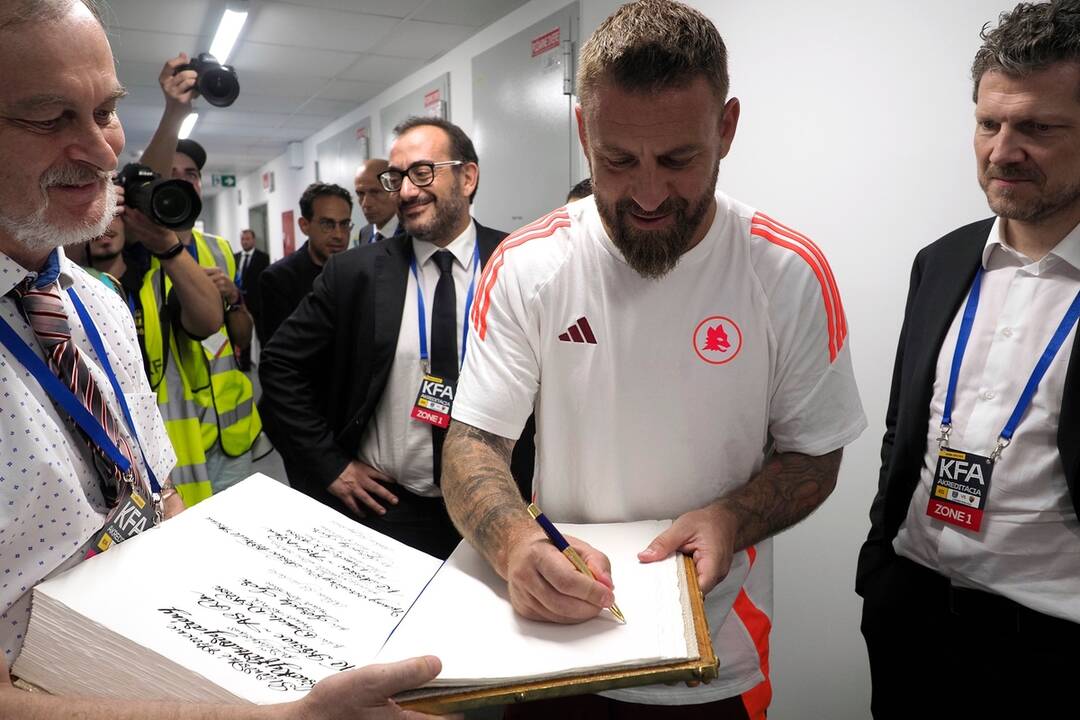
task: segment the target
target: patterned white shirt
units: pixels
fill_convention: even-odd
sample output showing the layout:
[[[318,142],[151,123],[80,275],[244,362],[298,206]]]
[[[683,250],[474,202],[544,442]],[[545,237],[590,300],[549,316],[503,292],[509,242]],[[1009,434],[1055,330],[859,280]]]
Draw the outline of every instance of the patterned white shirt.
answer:
[[[81,561],[80,549],[102,527],[107,511],[87,444],[26,368],[0,343],[0,649],[10,667],[19,653],[29,616],[31,589],[49,575]],[[131,438],[111,385],[99,363],[66,290],[74,288],[96,326],[125,395],[147,459],[162,482],[177,462],[145,374],[131,314],[116,293],[69,261],[61,251],[59,280],[72,334],[97,385],[133,448],[138,447]],[[35,335],[7,293],[31,273],[0,252],[0,316],[40,358],[41,352]],[[141,456],[135,460],[144,471]]]

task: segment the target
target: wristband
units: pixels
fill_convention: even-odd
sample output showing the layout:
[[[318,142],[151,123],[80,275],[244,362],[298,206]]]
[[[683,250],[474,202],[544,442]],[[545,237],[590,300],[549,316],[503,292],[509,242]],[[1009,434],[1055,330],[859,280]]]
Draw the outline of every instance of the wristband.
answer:
[[[150,251],[151,255],[160,260],[168,260],[178,255],[183,252],[185,247],[182,242],[178,241],[177,243],[165,251],[160,253],[152,251]]]

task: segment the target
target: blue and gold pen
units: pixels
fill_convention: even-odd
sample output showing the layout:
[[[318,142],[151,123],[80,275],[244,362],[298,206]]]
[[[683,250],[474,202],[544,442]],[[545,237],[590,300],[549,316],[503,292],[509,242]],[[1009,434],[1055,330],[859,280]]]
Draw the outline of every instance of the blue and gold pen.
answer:
[[[590,578],[595,579],[593,574],[579,554],[574,550],[555,526],[542,512],[536,504],[528,504],[528,510],[531,516],[536,520],[555,547],[570,560],[577,570]],[[625,617],[614,602],[609,609],[612,615],[622,623],[626,623]]]

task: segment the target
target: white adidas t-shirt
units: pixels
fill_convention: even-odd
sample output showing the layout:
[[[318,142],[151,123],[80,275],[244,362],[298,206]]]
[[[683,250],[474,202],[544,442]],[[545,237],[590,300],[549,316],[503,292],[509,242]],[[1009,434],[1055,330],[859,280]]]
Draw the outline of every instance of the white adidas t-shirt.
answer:
[[[504,437],[517,438],[535,405],[537,458],[534,490],[538,504],[555,522],[605,522],[671,518],[706,505],[746,483],[761,468],[769,450],[822,455],[852,442],[866,426],[851,366],[844,315],[831,270],[810,240],[718,192],[716,217],[704,240],[684,255],[675,269],[659,280],[644,279],[626,264],[607,236],[591,197],[571,204],[508,236],[487,264],[472,308],[470,346],[453,408],[454,419]],[[720,667],[720,678],[697,688],[652,686],[607,693],[621,700],[658,704],[700,703],[740,694],[767,679],[763,671],[772,611],[771,542],[737,553],[729,575],[705,599]]]

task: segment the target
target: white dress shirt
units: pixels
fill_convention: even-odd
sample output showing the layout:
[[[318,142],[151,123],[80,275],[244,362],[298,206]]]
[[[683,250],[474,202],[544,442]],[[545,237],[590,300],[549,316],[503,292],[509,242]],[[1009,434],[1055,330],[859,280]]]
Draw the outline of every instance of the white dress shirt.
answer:
[[[10,667],[18,654],[29,617],[31,589],[45,578],[82,560],[77,552],[102,527],[108,511],[87,444],[58,409],[30,372],[0,343],[0,577],[0,647]],[[60,283],[72,336],[97,386],[117,421],[119,429],[135,449],[111,384],[100,365],[66,290],[73,286],[97,328],[136,425],[145,455],[162,483],[177,461],[159,413],[156,398],[146,379],[132,315],[116,293],[69,261],[60,251]],[[0,252],[0,315],[39,357],[43,354],[34,334],[7,293],[30,273]],[[136,450],[134,460],[146,475],[141,454]]]
[[[922,475],[894,544],[896,552],[952,578],[955,584],[992,591],[1041,612],[1080,623],[1080,527],[1070,497],[1057,443],[1058,425],[1066,373],[1077,331],[1074,326],[1045,374],[1011,442],[994,466],[981,529],[977,534],[927,517],[926,511],[938,457],[938,438],[949,374],[963,310],[961,305],[939,352]],[[989,457],[1035,366],[1080,288],[1080,226],[1076,227],[1048,254],[1036,263],[1007,245],[1000,219],[992,227],[983,255],[983,277],[979,304],[957,383],[949,447]]]
[[[414,494],[439,497],[442,491],[433,484],[431,425],[410,418],[424,372],[420,353],[416,279],[410,271],[396,350],[387,385],[361,440],[358,456],[361,461],[383,472]],[[476,240],[475,223],[470,222],[466,230],[446,247],[454,256],[453,272],[457,306],[457,345],[460,356],[467,298],[470,285],[479,278],[479,267],[474,267]],[[430,354],[431,311],[440,271],[432,257],[440,248],[431,243],[410,239],[422,287],[428,348]]]
[[[395,213],[382,227],[376,226],[375,229],[383,238],[389,238],[393,236],[397,230],[399,221],[397,216]]]

